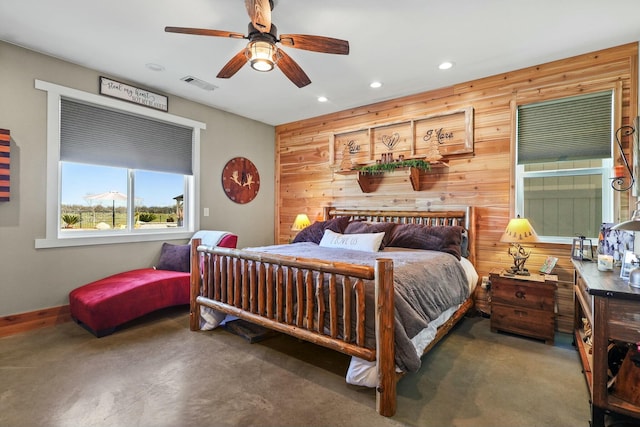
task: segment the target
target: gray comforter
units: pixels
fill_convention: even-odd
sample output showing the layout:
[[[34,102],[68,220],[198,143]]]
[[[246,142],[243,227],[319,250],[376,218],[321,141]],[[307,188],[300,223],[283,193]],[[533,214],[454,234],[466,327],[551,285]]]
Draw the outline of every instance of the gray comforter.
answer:
[[[330,261],[373,266],[376,258],[388,258],[394,261],[395,325],[396,365],[405,372],[416,372],[420,366],[420,358],[410,340],[426,327],[444,311],[463,302],[469,295],[469,286],[464,270],[459,261],[452,255],[443,252],[390,248],[374,253],[342,249],[320,247],[313,243],[304,243],[247,248],[249,250],[276,254],[319,259]],[[375,332],[372,325],[367,325],[367,345],[373,347],[375,342]],[[367,287],[367,306],[373,310],[373,284]],[[373,319],[373,311],[366,313],[369,319]]]

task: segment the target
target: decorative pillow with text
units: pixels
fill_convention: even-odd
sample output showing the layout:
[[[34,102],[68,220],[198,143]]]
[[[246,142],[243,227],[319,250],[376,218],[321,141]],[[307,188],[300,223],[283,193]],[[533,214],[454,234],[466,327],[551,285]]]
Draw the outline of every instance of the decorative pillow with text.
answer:
[[[344,234],[336,233],[330,230],[325,230],[324,235],[319,244],[320,247],[348,249],[369,252],[378,252],[379,249],[385,234],[384,232],[359,234]]]

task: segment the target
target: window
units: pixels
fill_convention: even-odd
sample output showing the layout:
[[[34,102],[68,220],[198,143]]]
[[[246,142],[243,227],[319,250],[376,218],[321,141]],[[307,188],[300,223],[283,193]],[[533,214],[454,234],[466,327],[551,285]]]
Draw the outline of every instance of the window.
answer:
[[[613,164],[612,151],[613,91],[597,93],[520,106],[517,112],[516,212],[529,219],[538,235],[546,241],[566,242],[579,234],[596,239],[602,222],[610,222],[613,217],[613,198],[609,175]]]
[[[205,124],[114,99],[90,94],[36,80],[36,88],[48,91],[48,112],[47,215],[46,238],[36,240],[36,248],[125,242],[189,237],[198,226],[196,193],[198,180],[199,133]]]

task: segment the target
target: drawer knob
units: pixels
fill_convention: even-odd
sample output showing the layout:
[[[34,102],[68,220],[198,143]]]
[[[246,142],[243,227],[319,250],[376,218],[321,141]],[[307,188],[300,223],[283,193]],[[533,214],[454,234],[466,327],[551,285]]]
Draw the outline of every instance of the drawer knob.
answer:
[[[525,299],[526,297],[526,296],[525,292],[518,290],[515,294],[516,297],[520,299]]]

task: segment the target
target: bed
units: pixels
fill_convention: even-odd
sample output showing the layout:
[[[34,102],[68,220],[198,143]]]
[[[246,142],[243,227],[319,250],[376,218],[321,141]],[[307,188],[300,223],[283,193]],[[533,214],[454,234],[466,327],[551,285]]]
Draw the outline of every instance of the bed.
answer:
[[[429,211],[354,210],[327,207],[324,211],[324,220],[316,222],[296,236],[292,244],[242,249],[210,248],[193,239],[191,250],[190,330],[211,329],[227,314],[352,356],[352,367],[359,372],[368,368],[374,369],[377,411],[384,416],[393,416],[396,410],[396,382],[404,373],[418,370],[421,357],[440,341],[473,306],[473,288],[477,282],[474,245],[475,223],[472,206],[457,210]]]

